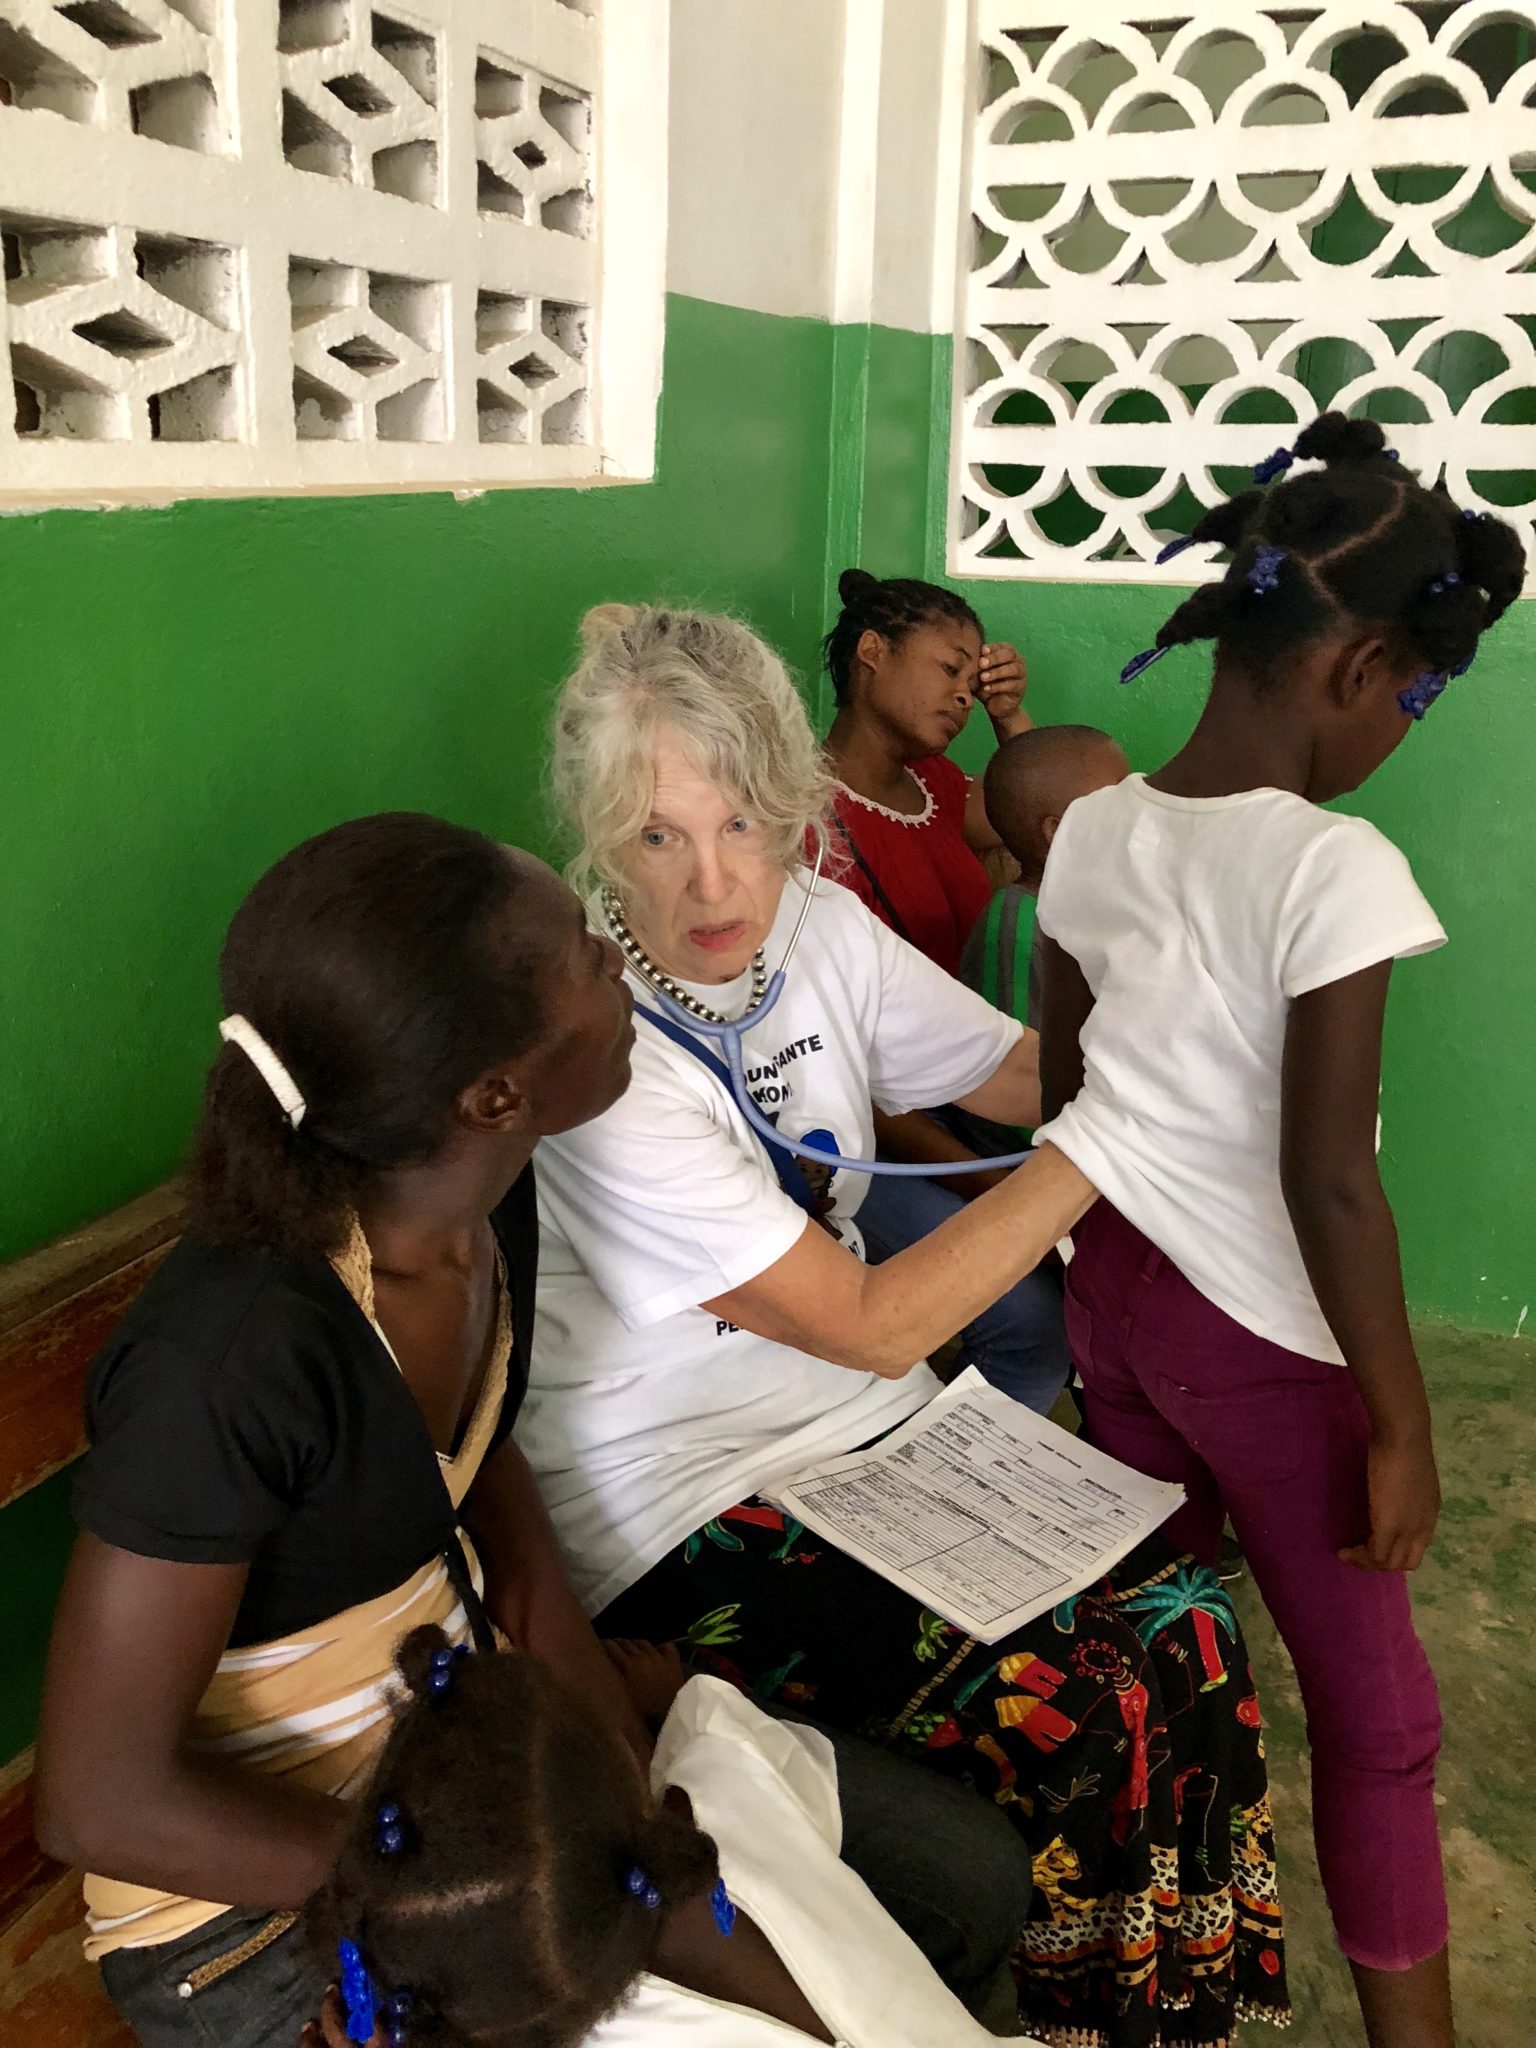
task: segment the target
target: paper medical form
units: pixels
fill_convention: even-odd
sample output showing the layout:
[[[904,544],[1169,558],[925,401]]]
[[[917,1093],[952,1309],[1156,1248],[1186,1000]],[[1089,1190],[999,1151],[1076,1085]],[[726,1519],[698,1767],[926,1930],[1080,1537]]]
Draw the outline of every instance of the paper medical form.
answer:
[[[774,1497],[805,1525],[909,1593],[958,1628],[986,1644],[994,1642],[1095,1582],[1183,1503],[1184,1489],[1136,1473],[991,1387],[973,1366],[892,1434],[863,1451],[815,1465],[774,1489]]]

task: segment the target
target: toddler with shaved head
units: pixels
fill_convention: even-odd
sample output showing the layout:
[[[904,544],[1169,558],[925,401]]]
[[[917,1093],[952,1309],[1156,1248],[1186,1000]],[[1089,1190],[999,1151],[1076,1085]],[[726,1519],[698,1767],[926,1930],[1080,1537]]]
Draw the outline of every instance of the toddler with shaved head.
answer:
[[[1015,991],[1015,936],[1024,897],[1038,894],[1048,853],[1066,808],[1079,797],[1123,781],[1130,766],[1118,743],[1100,730],[1082,725],[1036,726],[1005,741],[994,754],[985,774],[984,793],[987,818],[1022,870],[1019,884],[1001,892],[990,913],[978,922],[962,958],[961,977],[1004,1010],[1020,1014],[1033,1030],[1039,1028],[1040,978],[1038,939],[1030,947],[1025,1010],[1018,1012]]]

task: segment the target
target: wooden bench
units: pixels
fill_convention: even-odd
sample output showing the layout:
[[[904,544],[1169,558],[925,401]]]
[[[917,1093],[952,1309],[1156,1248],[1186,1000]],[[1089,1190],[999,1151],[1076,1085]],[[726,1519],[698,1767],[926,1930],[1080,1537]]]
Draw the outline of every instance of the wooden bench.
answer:
[[[0,1509],[67,1466],[84,1449],[81,1396],[88,1364],[128,1305],[179,1234],[185,1215],[185,1193],[174,1181],[0,1270]],[[0,2048],[133,2048],[134,2037],[112,2008],[80,1950],[82,1913],[78,1875],[43,1856],[32,1830],[32,1751],[0,1766]]]

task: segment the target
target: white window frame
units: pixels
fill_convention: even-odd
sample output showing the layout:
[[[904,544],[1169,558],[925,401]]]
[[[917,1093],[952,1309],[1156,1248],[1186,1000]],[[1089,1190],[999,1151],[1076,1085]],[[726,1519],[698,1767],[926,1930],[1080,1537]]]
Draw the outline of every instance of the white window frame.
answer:
[[[667,0],[380,0],[379,11],[437,39],[437,205],[291,166],[282,153],[278,0],[175,0],[130,0],[134,13],[176,25],[187,12],[218,25],[204,43],[220,94],[226,146],[208,153],[132,132],[122,91],[99,93],[90,119],[30,106],[0,105],[0,220],[45,234],[60,225],[115,231],[100,246],[131,296],[135,235],[233,252],[233,439],[151,439],[139,406],[128,438],[85,438],[18,430],[9,385],[0,394],[0,508],[164,502],[190,497],[407,491],[648,480],[653,474],[664,326],[667,159]],[[356,280],[405,279],[434,284],[426,356],[439,381],[427,438],[304,438],[295,426],[290,260],[348,267]],[[482,53],[592,96],[591,231],[585,239],[479,209],[474,69]],[[589,404],[580,440],[543,443],[536,421],[527,440],[483,440],[477,409],[477,305],[486,291],[540,307],[545,299],[582,306]],[[0,364],[29,314],[0,297]],[[43,0],[0,0],[0,27],[24,28]],[[179,339],[194,348],[218,337],[191,314]]]
[[[1150,580],[1162,541],[1156,513],[1182,481],[1207,505],[1224,496],[1211,470],[1258,463],[1296,430],[1222,420],[1221,407],[1239,388],[1285,391],[1305,424],[1314,401],[1281,359],[1317,337],[1354,341],[1372,364],[1330,401],[1348,412],[1377,389],[1402,386],[1421,395],[1430,418],[1389,429],[1403,457],[1428,483],[1442,477],[1459,504],[1491,510],[1523,531],[1536,578],[1536,505],[1506,506],[1478,496],[1467,472],[1533,469],[1533,429],[1482,417],[1506,391],[1536,386],[1536,342],[1517,323],[1536,309],[1536,207],[1510,171],[1536,149],[1535,64],[1520,68],[1492,102],[1454,50],[1487,23],[1536,20],[1532,0],[1466,0],[1435,37],[1405,0],[1172,0],[1164,7],[1113,0],[969,0],[947,520],[947,569],[957,577],[1118,583]],[[1297,233],[1279,246],[1290,280],[1252,279],[1249,256],[1196,263],[1169,250],[1157,221],[1118,218],[1112,180],[1191,180],[1194,202],[1207,178],[1227,209],[1243,218],[1242,176],[1322,172],[1328,209],[1348,173],[1361,179],[1409,163],[1466,167],[1446,197],[1426,205],[1393,199],[1389,245],[1401,229],[1431,275],[1376,276],[1370,261],[1332,268],[1313,258]],[[981,109],[983,48],[1024,29],[1073,30],[1075,42],[1120,48],[1134,69],[1089,127],[1066,93],[1020,87],[1018,97],[1055,102],[1075,127],[1070,139],[1014,143],[994,138],[1007,98]],[[1243,125],[1239,116],[1294,74],[1309,49],[1372,28],[1387,28],[1407,50],[1407,60],[1375,81],[1352,110],[1330,80],[1328,119],[1312,125]],[[1258,42],[1265,63],[1212,121],[1196,88],[1183,88],[1196,126],[1169,132],[1116,130],[1113,117],[1149,92],[1179,97],[1178,58],[1194,42],[1234,33]],[[1069,221],[1076,193],[1088,192],[1110,224],[1146,234],[1145,261],[1163,282],[1131,282],[1054,264],[1048,237]],[[1528,234],[1498,256],[1474,258],[1432,245],[1431,226],[1467,204],[1486,167],[1507,212],[1530,223]],[[1510,368],[1477,389],[1458,412],[1419,363],[1445,335],[1470,331],[1494,338]],[[1189,413],[1175,379],[1161,377],[1161,359],[1186,337],[1218,337],[1238,366]],[[1053,543],[1028,517],[1029,507],[1049,503],[1066,482],[1106,520],[1085,542]],[[1108,355],[1115,369],[1076,406],[1053,366],[1053,352],[1084,342]],[[1455,83],[1467,112],[1376,119],[1379,110],[1414,81]],[[1062,199],[1040,220],[1013,224],[988,202],[988,190],[1009,185],[1061,189]],[[1115,425],[1097,417],[1117,390],[1155,389],[1170,414],[1165,422]],[[1120,499],[1092,477],[1097,465],[1159,469],[1160,481],[1138,499]],[[1023,388],[1052,410],[1051,424],[993,423],[990,405]],[[1042,469],[1041,480],[1020,496],[999,497],[976,472],[987,463]],[[1004,240],[986,267],[970,268],[973,213]],[[1002,374],[968,390],[970,345],[989,346]],[[1381,322],[1408,316],[1429,321],[1397,354]],[[1213,575],[1209,548],[1180,556],[1176,577],[1191,582]],[[994,330],[1044,329],[1015,357]],[[1044,285],[1012,288],[1003,280],[1021,257]],[[1284,344],[1257,345],[1251,330],[1272,315]],[[1162,59],[1140,33],[1142,26],[1174,31]],[[1292,53],[1275,17],[1304,22]],[[1019,554],[984,553],[1005,530]],[[1152,330],[1138,355],[1121,328]],[[1094,559],[1109,534],[1120,558]]]

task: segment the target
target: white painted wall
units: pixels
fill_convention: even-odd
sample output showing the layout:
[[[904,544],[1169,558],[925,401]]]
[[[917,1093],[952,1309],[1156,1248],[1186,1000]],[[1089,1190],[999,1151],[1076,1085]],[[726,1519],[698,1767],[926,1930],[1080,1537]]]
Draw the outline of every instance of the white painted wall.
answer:
[[[955,307],[955,255],[960,214],[967,57],[964,0],[883,0],[885,17],[879,87],[880,109],[876,179],[875,255],[870,316],[876,323],[917,332],[951,332]]]
[[[709,301],[775,314],[829,318],[833,283],[844,0],[672,0],[668,288]]]
[[[965,58],[965,0],[672,0],[668,288],[684,294],[752,310],[857,323],[870,320],[916,331],[948,331],[952,321]]]

